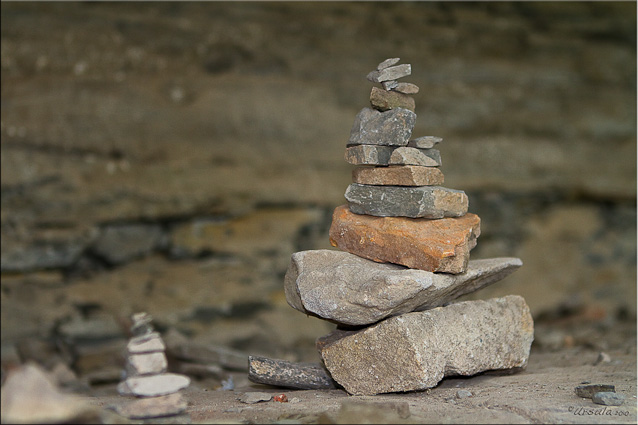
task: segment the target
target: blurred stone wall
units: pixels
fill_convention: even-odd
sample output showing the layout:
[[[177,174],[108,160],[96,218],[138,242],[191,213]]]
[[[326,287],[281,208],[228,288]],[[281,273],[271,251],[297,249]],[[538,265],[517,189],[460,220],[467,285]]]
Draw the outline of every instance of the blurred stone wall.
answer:
[[[516,294],[525,296],[535,315],[570,306],[591,306],[603,317],[636,313],[636,10],[633,2],[374,2],[32,3],[2,2],[1,201],[2,343],[4,357],[16,348],[24,358],[25,340],[41,340],[53,351],[61,345],[121,338],[129,314],[148,310],[161,330],[173,328],[194,338],[289,358],[312,356],[314,339],[333,327],[288,308],[283,293],[283,277],[292,252],[327,247],[332,209],[343,203],[352,167],[342,159],[355,114],[367,105],[371,86],[364,76],[382,60],[393,56],[413,65],[409,81],[418,85],[415,136],[440,135],[445,186],[467,191],[471,211],[482,218],[482,232],[471,258],[518,256],[524,267],[476,297]],[[90,344],[72,354],[79,371],[95,366]]]

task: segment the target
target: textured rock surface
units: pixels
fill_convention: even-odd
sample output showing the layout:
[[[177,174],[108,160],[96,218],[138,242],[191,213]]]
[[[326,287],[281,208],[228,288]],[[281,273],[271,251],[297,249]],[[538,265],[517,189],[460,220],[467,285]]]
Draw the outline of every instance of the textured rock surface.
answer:
[[[165,373],[156,375],[135,377],[131,377],[118,384],[118,392],[122,395],[134,395],[142,397],[150,397],[166,395],[174,393],[186,387],[190,384],[190,378],[184,375],[172,373]]]
[[[341,324],[355,326],[372,324],[387,317],[441,306],[465,294],[475,291],[502,279],[520,267],[523,263],[517,258],[500,258],[469,261],[467,271],[461,274],[435,273],[407,268],[393,264],[378,263],[347,252],[330,250],[312,250],[294,253],[284,279],[285,293],[289,305],[303,313],[310,314]]]
[[[130,339],[127,345],[127,349],[129,353],[134,354],[147,353],[162,352],[166,349],[164,342],[161,337],[159,333],[155,332],[151,332],[151,333],[130,338]]]
[[[348,144],[352,145],[365,144],[389,146],[405,146],[409,140],[416,121],[416,114],[409,110],[402,108],[397,108],[382,112],[369,108],[363,108],[356,116],[352,127]]]
[[[354,183],[369,185],[386,185],[409,186],[440,185],[444,183],[444,175],[438,168],[406,165],[407,166],[371,167],[358,167],[352,170],[352,178]]]
[[[442,165],[440,153],[437,149],[420,149],[406,146],[402,146],[395,149],[392,153],[388,162],[388,164],[402,164],[409,165],[432,166],[440,166]]]
[[[155,418],[176,415],[183,412],[188,405],[182,394],[176,393],[167,395],[136,400],[125,405],[117,406],[115,410],[121,415],[131,419]]]
[[[440,137],[432,136],[423,136],[409,140],[407,145],[408,147],[423,148],[427,149],[432,148],[437,144],[441,143],[444,140]]]
[[[386,146],[364,145],[356,145],[354,146],[347,146],[344,157],[347,162],[354,165],[388,165],[391,155],[394,150],[393,147]]]
[[[389,262],[417,269],[435,272],[461,273],[466,270],[470,251],[476,244],[476,239],[480,234],[480,219],[477,215],[470,213],[458,218],[450,218],[435,220],[398,217],[377,217],[352,213],[346,205],[341,205],[334,210],[329,235],[331,244],[344,251],[379,262]]]
[[[353,182],[346,190],[345,195],[351,211],[355,213],[386,217],[403,217],[437,219],[447,217],[460,217],[467,213],[469,202],[468,198],[464,191],[435,186],[386,186],[364,185]]]
[[[531,345],[534,336],[533,321],[527,305],[522,297],[512,295],[501,298],[463,302],[422,312],[410,313],[388,319],[361,331],[337,331],[319,339],[317,344],[325,364],[334,379],[352,395],[372,395],[382,393],[421,390],[434,387],[446,376],[462,375],[469,376],[485,371],[521,368],[527,365]]]
[[[412,83],[400,82],[392,89],[397,92],[407,94],[415,94],[419,92],[419,87]]]
[[[381,83],[379,82],[394,80],[407,76],[411,74],[411,64],[401,64],[383,68],[379,70],[372,71],[367,75],[367,79],[372,82]]]
[[[158,374],[166,372],[168,365],[166,357],[163,352],[152,352],[154,353],[130,354],[127,358],[126,370],[129,377],[136,376]]]
[[[252,382],[283,387],[301,389],[331,389],[338,388],[337,384],[330,376],[323,364],[315,363],[296,363],[257,356],[248,356],[248,379]]]
[[[415,112],[415,103],[414,98],[405,94],[393,91],[384,90],[377,87],[372,87],[370,98],[370,103],[373,108],[380,111],[385,111],[396,108],[404,108]]]

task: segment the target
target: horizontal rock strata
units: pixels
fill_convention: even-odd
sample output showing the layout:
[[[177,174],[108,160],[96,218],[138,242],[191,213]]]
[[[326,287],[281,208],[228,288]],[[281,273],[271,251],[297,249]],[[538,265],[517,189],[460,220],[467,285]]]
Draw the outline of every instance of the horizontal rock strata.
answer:
[[[352,170],[352,179],[354,183],[369,185],[385,185],[408,186],[442,185],[444,181],[444,175],[438,168],[406,165],[407,166],[371,167],[358,167]]]
[[[284,279],[285,294],[289,305],[298,310],[342,325],[353,326],[368,325],[388,317],[441,306],[465,294],[475,291],[502,279],[520,267],[523,263],[517,258],[499,258],[469,261],[467,271],[461,274],[436,273],[410,269],[396,264],[378,263],[347,252],[331,250],[311,250],[294,253]]]
[[[367,185],[352,183],[346,190],[345,195],[350,209],[353,213],[385,217],[402,217],[435,219],[447,217],[460,217],[468,213],[469,201],[464,191],[446,188],[439,186],[389,186]]]
[[[360,331],[336,331],[318,340],[317,345],[326,366],[334,380],[344,387],[347,392],[354,395],[373,395],[383,393],[422,390],[436,386],[446,376],[462,375],[467,376],[490,370],[521,368],[527,365],[531,344],[533,340],[533,322],[529,308],[521,296],[511,295],[502,298],[462,302],[421,312],[415,312],[393,317]]]
[[[476,244],[476,240],[480,233],[480,219],[476,214],[468,213],[461,217],[435,220],[400,217],[380,217],[356,214],[350,211],[347,205],[341,205],[334,210],[329,236],[331,244],[344,251],[379,262],[388,262],[402,265],[411,268],[435,272],[462,273],[467,269],[470,251]]]

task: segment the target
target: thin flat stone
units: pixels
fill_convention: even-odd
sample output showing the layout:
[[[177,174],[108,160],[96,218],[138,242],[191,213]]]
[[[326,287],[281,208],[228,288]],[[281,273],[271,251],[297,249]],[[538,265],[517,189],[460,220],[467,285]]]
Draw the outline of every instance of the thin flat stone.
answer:
[[[416,114],[412,111],[401,107],[382,112],[369,108],[365,108],[360,111],[355,118],[348,143],[350,145],[368,144],[373,145],[396,146],[405,146],[410,138],[414,126],[416,121]]]
[[[387,186],[367,185],[352,183],[346,190],[345,194],[350,210],[357,214],[365,214],[380,217],[402,217],[435,219],[447,217],[460,217],[468,213],[469,201],[464,191],[436,186]]]
[[[580,385],[575,388],[575,392],[578,397],[587,398],[591,399],[595,393],[600,392],[615,392],[615,386],[608,384],[590,384],[586,385]]]
[[[426,149],[433,148],[437,144],[442,142],[443,140],[442,138],[434,136],[423,136],[418,138],[412,139],[408,142],[407,146],[410,147]]]
[[[415,312],[393,317],[359,331],[350,332],[338,330],[318,340],[317,345],[325,364],[333,379],[352,395],[372,395],[384,393],[422,390],[436,386],[445,376],[470,376],[489,370],[517,370],[526,367],[533,338],[533,320],[525,300],[521,296],[512,295],[501,298],[462,302],[421,312]]]
[[[592,400],[593,402],[600,405],[613,406],[621,406],[624,402],[625,397],[622,395],[615,392],[606,392],[598,392],[592,395]]]
[[[153,353],[131,354],[127,357],[126,370],[127,376],[131,377],[144,375],[159,374],[166,372],[168,364],[164,352],[151,352]]]
[[[370,81],[376,83],[380,83],[384,81],[396,80],[403,77],[411,75],[411,64],[402,64],[388,67],[381,70],[375,70],[369,73],[366,78]]]
[[[442,165],[440,153],[437,149],[422,149],[411,147],[403,146],[395,149],[392,153],[388,162],[389,165],[414,165],[435,167]]]
[[[388,165],[389,160],[394,148],[389,146],[363,145],[347,146],[344,157],[347,162],[354,165]]]
[[[370,98],[370,103],[373,108],[380,111],[385,111],[399,107],[414,111],[415,109],[415,101],[411,96],[401,93],[393,91],[387,91],[376,87],[372,87]]]
[[[339,387],[329,374],[323,365],[318,363],[295,363],[283,360],[276,360],[258,356],[249,356],[248,361],[249,370],[248,375],[248,379],[252,382],[263,384],[290,388],[311,390],[322,389],[334,389]]]
[[[400,61],[400,58],[389,58],[379,63],[376,69],[380,71],[396,64]]]
[[[395,80],[391,80],[389,81],[385,81],[381,83],[383,88],[386,90],[391,90],[397,87],[398,86],[398,82]]]
[[[369,325],[389,317],[442,306],[461,296],[478,290],[501,280],[519,268],[523,264],[519,258],[495,258],[469,261],[467,270],[460,274],[437,273],[407,268],[396,264],[378,263],[344,251],[326,250],[310,250],[293,253],[284,280],[285,293],[288,304],[297,310],[341,325],[354,326]]]
[[[415,94],[419,92],[419,87],[413,83],[399,82],[393,89],[394,91],[405,94]]]
[[[134,354],[148,353],[159,352],[163,352],[166,348],[164,343],[159,333],[157,332],[152,332],[152,333],[131,338],[127,345],[127,352]]]
[[[190,380],[187,376],[171,373],[166,373],[157,375],[133,377],[129,377],[118,385],[118,392],[123,395],[134,395],[142,397],[152,397],[166,395],[174,393],[186,387],[190,384]]]
[[[177,415],[185,411],[187,407],[187,403],[181,394],[176,393],[167,395],[136,400],[125,405],[115,407],[115,411],[119,414],[130,419],[142,419],[164,417]]]
[[[274,395],[264,392],[246,392],[239,397],[238,400],[244,403],[253,404],[266,401],[270,401]]]
[[[409,186],[423,186],[440,185],[444,183],[444,176],[439,168],[407,165],[399,165],[401,166],[378,167],[357,167],[352,170],[352,182],[367,185],[386,185]]]
[[[469,252],[476,246],[476,240],[480,234],[480,218],[470,212],[459,218],[447,218],[436,220],[407,218],[403,217],[380,217],[356,214],[350,211],[347,205],[341,205],[334,210],[329,235],[331,244],[344,251],[378,262],[386,262],[403,265],[410,268],[434,272],[444,272],[456,274],[466,272],[469,259]]]

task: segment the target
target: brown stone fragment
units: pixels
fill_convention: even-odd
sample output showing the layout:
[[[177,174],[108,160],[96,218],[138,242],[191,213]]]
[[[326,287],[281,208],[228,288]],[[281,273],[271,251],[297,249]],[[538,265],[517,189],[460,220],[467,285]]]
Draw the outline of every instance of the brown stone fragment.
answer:
[[[422,186],[441,185],[444,181],[444,176],[440,169],[435,167],[430,167],[405,165],[406,166],[373,167],[358,167],[352,170],[352,180],[356,183],[370,185],[386,185],[409,186]]]
[[[476,244],[476,240],[480,233],[480,219],[476,214],[468,213],[461,217],[438,219],[434,220],[421,218],[393,217],[379,217],[352,213],[345,204],[335,208],[329,233],[331,244],[344,251],[379,262],[387,262],[404,265],[410,268],[434,272],[461,273],[466,271],[470,251]]]
[[[393,109],[399,107],[413,111],[415,110],[415,102],[412,97],[402,93],[394,91],[389,91],[381,89],[377,87],[373,87],[370,96],[370,103],[373,108],[382,111]]]
[[[332,389],[340,387],[330,376],[323,364],[315,363],[297,363],[257,356],[249,356],[248,361],[249,370],[248,375],[248,379],[252,382],[270,385],[301,389]]]

